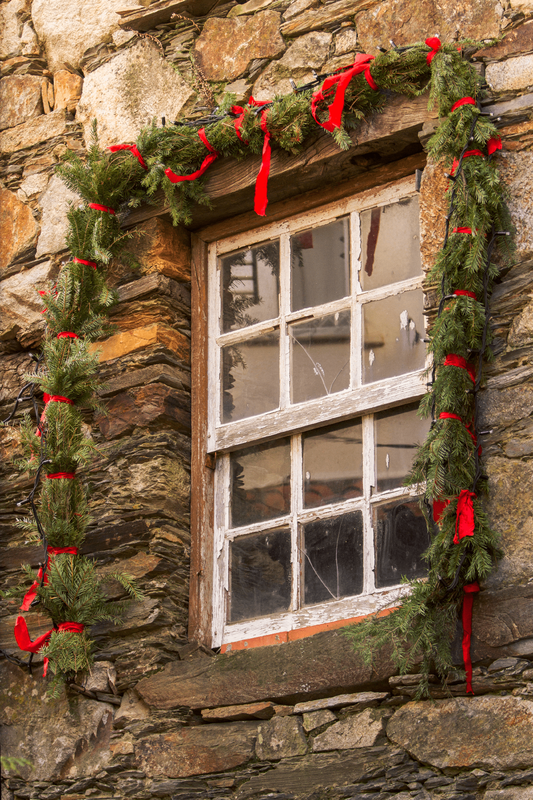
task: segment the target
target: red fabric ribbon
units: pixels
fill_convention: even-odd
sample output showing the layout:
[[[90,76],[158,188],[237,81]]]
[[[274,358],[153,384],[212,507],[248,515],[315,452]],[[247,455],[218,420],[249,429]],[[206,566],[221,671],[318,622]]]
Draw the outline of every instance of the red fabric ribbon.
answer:
[[[449,412],[441,412],[439,415],[439,419],[453,419],[461,422],[463,421],[461,417],[453,413]]]
[[[502,142],[500,136],[496,136],[490,138],[487,143],[487,147],[488,155],[491,156],[495,152],[502,149]]]
[[[465,369],[468,373],[473,382],[475,382],[475,368],[471,365],[462,357],[458,355],[454,354],[449,354],[446,356],[443,366],[453,366]]]
[[[438,524],[445,509],[450,502],[449,498],[445,500],[435,500],[433,503],[433,517],[434,521]]]
[[[46,478],[51,479],[74,479],[75,477],[75,473],[59,472],[60,473],[47,474]]]
[[[91,266],[95,269],[97,269],[97,263],[92,261],[80,259],[74,256],[73,261],[76,263]]]
[[[471,298],[477,301],[477,297],[475,293],[470,291],[464,290],[454,290],[454,294],[458,296],[466,296]]]
[[[468,157],[475,156],[480,156],[484,158],[486,156],[482,151],[475,149],[467,151],[463,154],[463,160]],[[452,168],[450,176],[453,177],[455,173],[455,171],[459,165],[460,161],[454,158],[453,161]]]
[[[457,228],[453,228],[452,232],[455,233],[472,234],[472,229],[467,227],[455,227]]]
[[[454,540],[454,544],[459,544],[460,540],[466,537],[471,537],[474,535],[475,523],[475,518],[473,504],[473,500],[477,495],[469,490],[462,490],[458,498],[457,505],[456,522]]]
[[[15,638],[20,649],[32,653],[36,653],[48,643],[50,637],[55,630],[59,632],[64,631],[68,631],[81,633],[84,629],[84,624],[72,622],[64,622],[59,624],[56,629],[51,629],[32,641],[30,638],[26,622],[23,616],[18,616],[14,628]],[[43,675],[46,676],[48,665],[48,659],[44,658],[44,664]]]
[[[61,338],[66,338],[79,339],[78,335],[72,332],[61,332],[57,334],[56,338],[60,339]]]
[[[39,425],[36,431],[36,436],[41,437],[41,428],[45,418],[46,410],[46,405],[50,402],[62,402],[73,406],[73,401],[68,398],[62,396],[56,395],[49,395],[44,392],[43,397],[45,404],[45,409],[44,409],[40,419]]]
[[[234,123],[234,126],[237,137],[246,145],[248,145],[248,141],[244,140],[240,132],[240,128],[241,128],[244,120],[245,110],[243,107],[236,105],[231,107],[230,111],[234,114],[238,115]]]
[[[120,144],[118,145],[113,145],[108,148],[111,152],[115,152],[123,150],[127,150],[131,152],[137,159],[140,165],[146,170],[148,169],[146,164],[135,143],[134,145],[127,144]]]
[[[455,103],[451,108],[450,113],[454,112],[456,110],[462,106],[467,105],[476,105],[476,101],[471,97],[467,96],[462,98]]]
[[[49,546],[47,548],[48,557],[45,567],[41,566],[39,569],[37,578],[32,585],[24,597],[20,610],[24,611],[28,611],[37,594],[37,591],[43,578],[43,585],[49,584],[47,572],[50,570],[50,556],[66,553],[76,555],[78,554],[78,547],[72,547],[56,548]],[[43,568],[44,570],[44,580],[43,577]]]
[[[370,73],[370,62],[374,60],[374,56],[366,54],[358,54],[353,64],[343,72],[337,75],[329,76],[324,82],[320,90],[314,93],[312,97],[311,110],[313,117],[317,123],[326,130],[331,132],[337,128],[340,127],[346,89],[354,76],[364,72],[367,82],[372,89],[377,90],[378,88]],[[336,85],[337,85],[333,102],[329,108],[329,113],[328,120],[322,124],[317,116],[317,105],[325,99],[324,92]]]
[[[428,65],[429,65],[441,47],[441,42],[439,38],[435,37],[431,37],[425,40],[426,45],[431,48],[431,51],[427,54],[426,59]]]
[[[115,210],[112,209],[103,205],[95,203],[89,203],[89,208],[96,210],[102,211],[108,213],[112,215],[116,214]]]
[[[201,140],[210,152],[204,159],[199,169],[187,176],[178,175],[169,168],[165,169],[165,174],[170,181],[175,184],[184,181],[188,181],[195,180],[203,175],[212,162],[217,158],[219,154],[209,143],[205,134],[205,128],[202,128],[197,132]]]
[[[470,694],[474,694],[472,687],[472,673],[471,650],[472,618],[472,614],[474,594],[480,591],[478,581],[463,585],[464,598],[463,596],[462,616],[463,634],[462,642],[463,658],[465,666],[466,678],[466,691]]]
[[[265,215],[268,202],[267,190],[271,159],[271,147],[270,143],[271,133],[268,131],[266,119],[266,110],[261,110],[261,128],[265,135],[263,145],[261,166],[256,181],[254,199],[254,209],[256,214],[263,216]],[[250,97],[250,104],[259,105],[261,104]]]

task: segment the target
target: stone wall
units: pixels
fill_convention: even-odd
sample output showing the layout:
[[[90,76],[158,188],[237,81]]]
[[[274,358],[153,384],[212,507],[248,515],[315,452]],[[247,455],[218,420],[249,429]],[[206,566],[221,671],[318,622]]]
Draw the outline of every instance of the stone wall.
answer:
[[[490,513],[506,554],[474,606],[475,698],[466,698],[460,675],[449,675],[450,698],[435,687],[436,704],[412,701],[417,676],[396,677],[385,652],[371,669],[363,665],[337,630],[294,642],[218,656],[187,637],[190,469],[190,232],[173,228],[163,210],[140,224],[133,245],[142,265],[138,273],[112,263],[109,278],[121,298],[112,315],[117,331],[101,344],[102,395],[108,416],[86,417],[87,432],[100,446],[99,457],[86,472],[93,517],[84,549],[106,572],[119,568],[134,574],[144,592],[144,602],[132,606],[120,626],[98,625],[92,631],[99,649],[94,671],[77,690],[50,701],[38,667],[32,676],[4,658],[0,660],[2,755],[25,757],[30,763],[6,772],[1,798],[65,798],[269,798],[446,798],[450,800],[526,800],[533,797],[533,591],[529,585],[533,567],[531,478],[533,366],[532,258],[533,4],[530,0],[480,0],[464,3],[404,0],[249,0],[245,4],[168,0],[3,0],[0,4],[0,302],[0,419],[8,415],[43,334],[42,303],[36,290],[56,275],[65,252],[66,210],[76,199],[53,173],[66,148],[80,152],[88,145],[92,120],[96,117],[102,144],[132,140],[152,118],[201,117],[226,90],[240,99],[267,99],[319,74],[352,62],[356,50],[374,53],[378,45],[405,44],[439,33],[443,39],[506,37],[475,55],[492,93],[487,102],[501,120],[504,148],[501,159],[517,233],[518,263],[500,278],[493,301],[495,352],[482,402],[486,433],[483,444],[491,487]],[[9,459],[18,449],[17,424],[0,429],[0,558],[6,587],[18,584],[21,563],[38,564],[41,548],[28,545],[16,525],[17,503],[30,489],[28,477],[16,473]],[[429,263],[441,237],[440,197],[445,182],[440,169],[428,164],[422,186],[423,256]],[[17,653],[13,637],[16,607],[5,600],[0,609],[0,646],[8,655]],[[365,152],[351,164],[364,177],[383,164],[369,136]],[[418,152],[433,123],[418,124],[403,156]],[[387,154],[388,163],[401,156],[395,139]],[[47,623],[32,614],[32,636]],[[223,198],[212,213],[222,216],[227,203]],[[120,597],[119,586],[110,585],[110,595]]]

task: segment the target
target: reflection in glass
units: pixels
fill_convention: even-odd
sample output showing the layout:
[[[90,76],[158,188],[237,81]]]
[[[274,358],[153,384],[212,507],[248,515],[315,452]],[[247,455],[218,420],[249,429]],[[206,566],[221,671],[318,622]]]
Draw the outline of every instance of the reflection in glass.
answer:
[[[289,438],[269,443],[250,447],[230,454],[231,484],[231,526],[236,527],[281,516],[290,512],[290,449]]]
[[[304,574],[304,601],[305,605],[332,600],[361,593],[363,588],[363,527],[362,512],[356,511],[334,518],[314,521],[303,526],[304,548],[303,566]]]
[[[274,531],[239,537],[230,544],[230,602],[229,621],[233,622],[289,610],[291,594],[291,554],[290,533],[288,529]]]
[[[408,405],[375,414],[375,430],[377,491],[382,492],[402,486],[410,471],[417,446],[424,440],[430,427],[430,419],[422,419],[417,416],[418,402]]]
[[[383,299],[363,304],[363,382],[368,383],[382,379],[415,371],[425,366],[425,356],[423,306],[423,297],[421,288]]]
[[[303,435],[304,507],[309,508],[339,502],[362,495],[362,427],[361,420],[357,419],[324,428]]]
[[[430,542],[425,519],[416,500],[404,502],[398,501],[374,508],[374,523],[376,558],[376,584],[378,588],[399,584],[404,576],[410,579],[424,577],[427,573],[427,563],[422,557]]]
[[[308,320],[290,325],[291,347],[291,402],[297,403],[338,392],[348,388],[350,380],[350,311],[343,311],[316,319]]]
[[[421,270],[419,234],[419,210],[417,197],[412,197],[386,206],[361,212],[361,242],[362,246],[360,280],[362,288],[365,291],[420,275]]]
[[[219,258],[222,287],[222,328],[223,332],[242,328],[266,320],[276,318],[279,312],[279,241],[266,243]]]
[[[222,372],[222,422],[225,423],[267,412],[277,408],[279,403],[279,330],[233,345],[229,345],[221,348]]]
[[[291,307],[293,311],[315,306],[348,296],[350,292],[349,263],[349,218],[343,218],[324,226],[296,234],[291,237]]]

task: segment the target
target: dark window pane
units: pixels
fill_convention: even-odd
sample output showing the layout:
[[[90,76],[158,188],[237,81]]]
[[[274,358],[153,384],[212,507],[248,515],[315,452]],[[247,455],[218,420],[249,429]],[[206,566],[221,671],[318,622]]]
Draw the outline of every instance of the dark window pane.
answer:
[[[287,529],[236,538],[230,545],[231,584],[230,597],[230,622],[277,613],[289,610],[291,594],[291,556],[290,533]]]
[[[362,429],[361,420],[357,419],[324,428],[303,435],[304,507],[309,508],[338,502],[362,495]]]
[[[363,586],[363,529],[362,512],[356,511],[337,517],[311,522],[303,526],[304,548],[303,560],[304,578],[304,604],[308,605],[362,593]]]
[[[350,380],[350,311],[345,311],[290,325],[292,367],[291,382],[291,397],[292,403],[302,402],[338,392],[348,388]]]
[[[291,237],[291,307],[293,311],[315,306],[350,295],[349,258],[349,219],[344,218],[324,226],[296,234]]]
[[[361,247],[362,245],[360,280],[362,287],[365,291],[420,275],[421,271],[419,232],[419,218],[418,197],[413,197],[379,208],[363,211],[361,215]]]
[[[423,296],[421,288],[363,305],[363,382],[367,383],[415,371],[425,366],[425,357],[423,305]]]
[[[417,446],[425,439],[430,426],[430,419],[422,419],[417,416],[418,403],[408,405],[378,413],[375,417],[377,491],[382,492],[402,486],[411,468]]]
[[[250,248],[220,258],[222,289],[222,328],[224,332],[241,328],[262,321],[278,317],[279,273],[279,242],[275,241]]]
[[[235,527],[262,521],[282,516],[290,511],[290,449],[289,438],[264,445],[255,446],[230,454],[231,484],[231,526]]]
[[[222,347],[222,422],[225,423],[268,412],[278,407],[279,401],[279,330],[233,345]]]
[[[378,588],[399,584],[404,576],[410,579],[424,577],[427,573],[427,562],[421,557],[429,545],[429,537],[425,519],[416,500],[404,502],[395,502],[375,508],[373,513],[376,551],[376,584]]]

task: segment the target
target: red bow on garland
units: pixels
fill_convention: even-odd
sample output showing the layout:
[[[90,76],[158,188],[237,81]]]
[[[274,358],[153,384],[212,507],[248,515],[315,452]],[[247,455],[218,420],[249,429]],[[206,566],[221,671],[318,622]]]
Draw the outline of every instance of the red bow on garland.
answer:
[[[313,94],[311,106],[311,110],[313,117],[318,124],[325,129],[331,132],[337,128],[340,127],[346,89],[354,76],[364,72],[367,82],[372,89],[377,90],[378,87],[370,73],[370,62],[374,60],[374,56],[366,54],[358,54],[353,64],[342,73],[328,77],[324,82],[320,90]],[[337,84],[333,102],[329,108],[329,113],[328,120],[323,123],[317,118],[317,105],[325,99],[324,93]]]
[[[43,569],[44,571],[44,577],[43,584],[48,584],[48,575],[46,574],[50,568],[50,557],[53,555],[57,555],[66,553],[74,555],[78,555],[78,548],[73,546],[71,547],[57,548],[49,546],[47,548],[48,557],[46,565],[39,568],[37,579],[33,583],[24,598],[20,610],[24,611],[28,611],[37,594],[37,591],[43,578]]]
[[[73,622],[65,622],[61,623],[55,628],[49,630],[32,641],[30,638],[26,622],[23,616],[18,616],[15,625],[14,630],[15,638],[20,649],[34,654],[47,644],[52,634],[56,630],[59,632],[64,631],[68,631],[80,633],[84,630],[84,624]],[[45,657],[44,664],[43,675],[46,676],[49,660]]]
[[[206,156],[199,169],[189,175],[178,175],[169,168],[165,169],[165,174],[170,181],[175,184],[184,181],[190,181],[195,180],[203,175],[212,162],[217,158],[219,154],[211,145],[208,141],[205,132],[205,128],[201,128],[198,132],[198,136],[209,151],[209,155]]]

